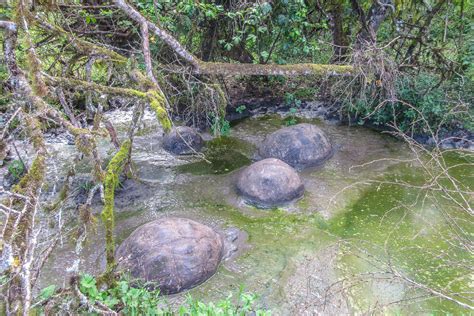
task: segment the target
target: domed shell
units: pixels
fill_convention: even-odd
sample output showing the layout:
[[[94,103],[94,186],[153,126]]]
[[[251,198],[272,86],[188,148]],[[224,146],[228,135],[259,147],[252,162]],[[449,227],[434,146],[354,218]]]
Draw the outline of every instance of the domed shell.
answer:
[[[209,227],[189,219],[172,217],[152,221],[136,229],[118,248],[116,254],[119,269],[130,273],[132,277],[155,283],[163,294],[174,294],[194,287],[205,281],[215,273],[222,258],[223,252],[223,241],[222,236]]]
[[[291,201],[302,196],[304,192],[304,186],[297,172],[290,166],[281,160],[273,158],[268,158],[254,163],[242,171],[239,176],[237,182],[237,189],[247,202],[262,207],[270,207],[280,205]]]
[[[163,148],[167,151],[173,154],[178,155],[184,155],[193,154],[194,152],[198,152],[203,148],[204,142],[200,134],[193,128],[186,126],[179,126],[173,128],[169,133],[164,136],[163,143]]]
[[[329,140],[323,131],[314,125],[304,123],[280,129],[267,136],[259,149],[259,153],[262,158],[277,158],[285,162],[294,167],[300,168],[319,164],[331,156],[332,152],[332,147]]]

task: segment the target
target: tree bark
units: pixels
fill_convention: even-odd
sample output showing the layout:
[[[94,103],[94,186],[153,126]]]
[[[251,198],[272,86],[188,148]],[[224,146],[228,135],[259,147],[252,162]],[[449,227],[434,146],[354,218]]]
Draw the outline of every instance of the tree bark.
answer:
[[[141,25],[141,24],[146,23],[150,31],[154,33],[169,46],[185,61],[194,67],[198,67],[198,61],[196,57],[191,54],[171,35],[166,31],[160,28],[156,25],[147,19],[142,15],[133,7],[124,0],[114,0],[113,3],[118,7],[133,20]]]
[[[349,41],[345,32],[343,28],[343,2],[339,0],[335,0],[329,5],[331,6],[329,12],[332,24],[332,28],[333,46],[334,55],[332,59],[335,62],[339,62],[343,61],[347,59],[347,53]]]
[[[376,43],[376,36],[380,26],[384,20],[388,17],[391,11],[395,11],[394,2],[393,0],[374,0],[372,5],[367,15],[364,14],[362,10],[358,5],[356,0],[353,0],[353,7],[357,10],[360,19],[363,25],[360,31],[357,36],[356,43],[356,49],[362,49],[368,44],[370,45]]]

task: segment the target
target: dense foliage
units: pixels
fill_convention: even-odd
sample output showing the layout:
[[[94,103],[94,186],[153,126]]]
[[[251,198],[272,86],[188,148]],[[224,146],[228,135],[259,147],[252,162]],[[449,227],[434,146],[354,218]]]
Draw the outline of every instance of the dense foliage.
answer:
[[[323,86],[309,98],[326,97],[341,104],[340,111],[349,115],[359,122],[370,121],[382,126],[392,123],[395,118],[403,131],[426,132],[420,124],[410,124],[419,121],[421,115],[426,115],[433,128],[442,123],[447,129],[460,128],[471,130],[474,70],[474,4],[470,0],[454,1],[386,1],[386,10],[381,18],[375,15],[376,1],[306,1],[300,0],[256,1],[233,0],[191,1],[168,0],[164,1],[133,1],[141,13],[168,30],[191,52],[205,61],[215,61],[286,64],[300,62],[327,63],[349,63],[355,61],[365,74],[361,80],[331,80],[327,85],[319,79],[309,78],[302,89],[315,84]],[[211,92],[206,82],[195,76],[164,73],[161,79],[177,111],[190,113],[185,119],[204,123],[218,131],[226,128],[221,114],[209,115],[220,103],[218,94]],[[76,10],[63,6],[66,22],[75,27],[91,30],[83,33],[83,37],[96,40],[98,37],[124,51],[139,44],[138,27],[120,16],[112,6],[92,7]],[[165,63],[174,60],[172,52],[152,35],[151,40],[152,59]],[[67,48],[60,43],[39,47],[40,52],[50,56],[43,60],[47,69],[62,68],[53,55]],[[92,79],[97,82],[107,81],[107,66],[97,61],[92,68]],[[379,60],[373,56],[363,56],[363,61],[353,59],[361,48],[368,54],[383,55]],[[372,38],[362,48],[358,43],[371,26]],[[80,111],[85,105],[86,99],[78,98],[74,102]],[[11,17],[13,13],[6,7],[0,14]],[[278,89],[282,83],[274,81],[266,84]],[[2,67],[0,79],[7,80],[6,69]],[[380,24],[373,28],[371,19],[381,19]],[[382,72],[391,72],[387,83]],[[388,99],[393,99],[381,108],[381,103]],[[242,78],[244,83],[248,85],[248,78]],[[203,115],[208,118],[201,122]]]
[[[370,114],[369,120],[381,126],[389,124],[395,119],[404,131],[427,132],[419,122],[421,116],[426,116],[432,127],[461,128],[472,130],[473,101],[474,95],[473,80],[474,4],[470,1],[399,1],[389,4],[388,14],[375,31],[374,40],[379,48],[372,47],[373,54],[383,54],[383,59],[368,58],[360,65],[367,73],[362,81],[330,83],[336,87],[330,90],[333,100],[342,100],[342,111],[354,116],[358,121]],[[153,20],[163,24],[194,52],[206,60],[216,60],[258,63],[291,63],[304,61],[318,63],[351,62],[363,29],[368,27],[374,5],[372,1],[317,1],[283,0],[268,2],[263,1],[255,2],[219,0],[215,1],[165,1],[158,3],[150,1],[136,1],[138,7]],[[391,99],[398,99],[403,102],[389,102],[385,107],[378,106],[387,99],[387,92],[383,89],[389,89]],[[383,82],[382,69],[391,73],[393,83]],[[156,58],[163,56],[163,52],[156,48]],[[372,63],[385,63],[378,67]],[[319,91],[323,96],[326,91]]]

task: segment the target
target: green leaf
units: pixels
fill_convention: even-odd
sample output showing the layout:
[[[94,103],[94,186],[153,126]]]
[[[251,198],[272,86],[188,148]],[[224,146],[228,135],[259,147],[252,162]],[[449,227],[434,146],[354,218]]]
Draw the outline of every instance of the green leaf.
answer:
[[[239,36],[234,36],[232,39],[233,43],[236,45],[240,43],[242,38]]]
[[[55,293],[56,287],[55,285],[51,285],[41,290],[39,297],[43,300],[45,300],[49,298]]]
[[[244,112],[246,110],[246,106],[245,105],[241,105],[236,108],[236,112],[240,114]]]
[[[262,13],[265,15],[266,15],[272,11],[272,7],[270,3],[266,2],[264,2],[261,6]]]
[[[230,51],[232,49],[233,45],[232,43],[226,43],[224,46],[224,48],[228,51]]]
[[[256,35],[254,34],[250,34],[247,38],[246,42],[250,45],[255,43],[257,39]]]
[[[286,25],[288,21],[288,19],[285,15],[279,14],[281,15],[278,15],[277,19],[277,23],[280,25]]]

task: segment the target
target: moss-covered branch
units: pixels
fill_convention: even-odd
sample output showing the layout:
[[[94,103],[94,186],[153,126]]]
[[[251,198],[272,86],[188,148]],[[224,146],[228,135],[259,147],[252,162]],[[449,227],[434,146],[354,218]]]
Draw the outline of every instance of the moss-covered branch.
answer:
[[[119,63],[126,63],[128,59],[120,54],[106,47],[92,43],[80,38],[58,26],[48,23],[45,18],[36,15],[32,17],[37,25],[38,26],[49,33],[55,35],[64,36],[75,49],[86,55],[90,55],[105,56],[109,58],[113,61]]]
[[[36,51],[29,28],[29,22],[27,18],[29,15],[29,11],[26,4],[24,0],[18,1],[17,19],[25,35],[23,37],[24,41],[24,45],[27,49],[28,55],[28,64],[29,76],[31,80],[34,91],[38,96],[44,96],[48,94],[48,89],[43,80],[41,73],[41,62],[38,57]]]
[[[199,62],[199,60],[192,54],[187,51],[185,47],[180,44],[176,39],[165,30],[159,27],[155,24],[148,20],[142,15],[132,6],[128,4],[126,0],[114,0],[113,3],[123,11],[129,17],[140,25],[146,24],[148,29],[155,34],[176,52],[176,54],[192,66],[197,67]]]
[[[146,98],[146,93],[135,89],[124,88],[116,87],[112,87],[99,84],[92,82],[70,78],[60,77],[55,77],[47,76],[46,78],[48,83],[52,85],[59,86],[72,89],[90,91],[106,94],[113,95],[117,95],[127,97],[131,97]]]
[[[81,80],[61,77],[47,77],[48,82],[51,84],[74,89],[79,89],[89,91],[93,91],[106,94],[119,95],[126,97],[133,97],[143,99],[147,101],[165,130],[168,131],[171,127],[171,122],[166,111],[166,100],[163,94],[160,90],[155,90],[155,85],[152,83],[145,80],[142,75],[141,79],[144,80],[144,85],[148,87],[148,91],[144,92],[135,89],[115,87],[111,87]]]
[[[323,64],[313,64],[309,63],[284,65],[268,64],[256,64],[234,63],[204,62],[200,62],[198,67],[195,71],[196,73],[210,75],[222,75],[226,76],[235,75],[269,75],[292,76],[315,75],[315,76],[338,75],[351,75],[354,71],[353,67],[349,65]]]
[[[47,153],[39,121],[28,114],[24,114],[24,122],[30,139],[36,152],[36,156],[33,161],[26,175],[24,175],[18,184],[13,187],[12,192],[25,197],[26,199],[15,197],[1,203],[16,211],[9,213],[5,220],[1,238],[0,251],[10,250],[13,261],[10,265],[7,276],[8,284],[1,288],[8,290],[2,295],[9,304],[10,311],[6,311],[6,314],[10,314],[27,315],[31,304],[32,291],[33,285],[30,276],[30,267],[32,259],[32,250],[36,241],[33,231],[36,219],[36,215],[38,208],[39,197],[43,183],[46,171],[46,157]]]
[[[170,131],[172,125],[165,107],[166,102],[164,96],[161,92],[154,90],[148,90],[147,95],[149,101],[150,107],[155,113],[163,128],[166,132]]]
[[[107,280],[115,267],[114,250],[115,252],[114,231],[115,222],[114,217],[114,202],[115,190],[119,182],[119,177],[122,172],[124,167],[128,160],[129,152],[131,149],[131,140],[127,140],[122,143],[119,151],[114,156],[108,164],[104,181],[104,207],[101,214],[102,220],[105,226],[106,242],[106,257],[107,261],[106,278]]]

